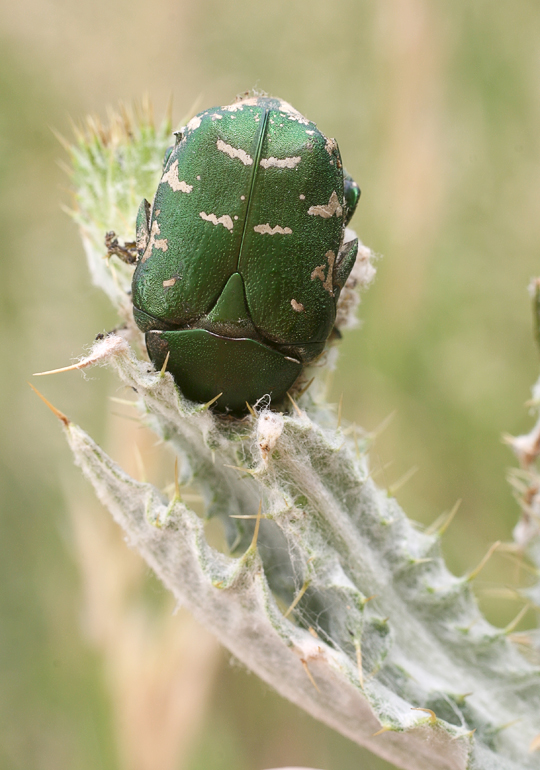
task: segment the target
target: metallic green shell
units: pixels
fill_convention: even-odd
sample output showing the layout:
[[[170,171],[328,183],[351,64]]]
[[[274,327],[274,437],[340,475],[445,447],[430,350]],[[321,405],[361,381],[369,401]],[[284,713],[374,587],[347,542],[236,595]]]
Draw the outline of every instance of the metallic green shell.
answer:
[[[140,259],[133,278],[134,316],[143,331],[202,329],[230,338],[252,338],[303,363],[320,353],[333,327],[338,295],[354,263],[355,249],[340,251],[348,211],[344,193],[344,174],[336,141],[326,138],[312,123],[279,98],[249,98],[224,107],[210,109],[194,117],[177,137],[177,143],[169,155],[150,211],[145,201],[138,214],[137,235]],[[244,308],[246,316],[220,328],[211,315],[232,276],[236,276],[227,290],[230,300],[224,307]]]

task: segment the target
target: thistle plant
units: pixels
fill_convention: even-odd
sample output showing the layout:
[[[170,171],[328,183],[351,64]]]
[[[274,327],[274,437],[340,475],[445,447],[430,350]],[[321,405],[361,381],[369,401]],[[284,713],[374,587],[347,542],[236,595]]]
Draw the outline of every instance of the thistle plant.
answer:
[[[92,279],[107,294],[119,313],[119,329],[98,340],[74,368],[105,363],[132,392],[142,421],[172,448],[177,458],[174,491],[170,494],[129,477],[82,429],[58,412],[74,457],[100,499],[164,584],[240,661],[289,700],[359,744],[400,767],[412,770],[521,770],[539,767],[540,727],[540,668],[522,653],[524,637],[491,625],[480,614],[471,586],[478,569],[460,578],[451,574],[442,560],[440,545],[448,517],[424,531],[408,519],[390,492],[376,486],[370,473],[369,452],[372,435],[344,423],[325,399],[322,373],[333,364],[332,348],[290,395],[290,409],[278,413],[260,401],[243,420],[217,417],[208,406],[186,401],[166,371],[156,371],[145,355],[142,337],[133,322],[129,292],[133,268],[113,256],[105,260],[104,234],[117,249],[129,248],[140,199],[151,197],[159,179],[163,154],[170,141],[171,119],[156,128],[147,105],[135,117],[126,110],[110,115],[108,127],[90,119],[69,149],[76,204],[72,214],[80,229]],[[530,468],[540,449],[539,426],[524,449],[525,439],[511,439],[516,452],[531,459],[519,478],[526,518],[518,529],[516,548],[526,551],[540,570],[539,503],[540,478]],[[358,289],[368,284],[374,273],[371,250],[361,246],[355,268],[341,296],[337,323],[342,329],[353,323]],[[227,547],[220,552],[206,541],[205,518],[222,522]],[[183,500],[183,489],[196,488],[204,501],[204,520]],[[539,603],[539,585],[529,590],[528,601]]]

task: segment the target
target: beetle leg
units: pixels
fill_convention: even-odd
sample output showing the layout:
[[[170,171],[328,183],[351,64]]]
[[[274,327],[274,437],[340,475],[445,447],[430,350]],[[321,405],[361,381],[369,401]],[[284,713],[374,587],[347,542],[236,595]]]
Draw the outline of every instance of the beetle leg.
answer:
[[[123,261],[128,264],[134,264],[137,260],[136,242],[126,242],[122,245],[119,241],[114,231],[108,231],[105,236],[105,246],[107,250],[107,257],[114,255],[118,256]]]
[[[136,246],[139,259],[142,257],[147,247],[150,237],[151,204],[145,199],[143,199],[139,207],[136,220]]]
[[[344,286],[355,263],[358,251],[358,238],[343,244],[338,254],[334,267],[334,275],[333,280],[335,285],[342,289]]]
[[[361,193],[359,186],[344,168],[344,187],[345,209],[344,225],[347,225],[351,219],[355,212]]]

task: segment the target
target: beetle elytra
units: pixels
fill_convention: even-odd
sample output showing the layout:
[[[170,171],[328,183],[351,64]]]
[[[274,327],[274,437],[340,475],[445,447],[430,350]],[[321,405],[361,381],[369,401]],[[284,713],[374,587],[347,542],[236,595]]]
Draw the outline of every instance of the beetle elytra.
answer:
[[[361,191],[344,170],[337,144],[283,100],[266,97],[250,97],[226,106],[209,109],[194,117],[176,136],[176,144],[166,152],[163,173],[152,206],[143,200],[136,223],[138,260],[131,289],[136,323],[145,334],[148,352],[156,368],[161,368],[169,354],[167,366],[185,397],[203,403],[222,393],[213,408],[238,415],[267,393],[275,404],[281,400],[307,364],[320,355],[333,328],[339,294],[355,262],[358,245],[357,239],[344,244],[345,227],[355,210]]]

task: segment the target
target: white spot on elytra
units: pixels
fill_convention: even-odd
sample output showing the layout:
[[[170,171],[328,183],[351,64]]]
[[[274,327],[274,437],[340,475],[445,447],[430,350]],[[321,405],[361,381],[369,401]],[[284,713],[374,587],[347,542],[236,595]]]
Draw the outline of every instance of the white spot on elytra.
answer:
[[[187,125],[186,128],[192,131],[196,130],[201,124],[201,120],[200,116],[197,115],[190,120]]]
[[[308,125],[310,122],[288,103],[280,99],[279,111],[286,113],[289,120],[294,120],[301,124]]]
[[[234,217],[234,220],[238,220],[238,216],[236,214]]]
[[[315,131],[311,130],[306,130],[305,133],[309,135],[314,135],[315,133]]]
[[[229,215],[223,215],[218,218],[214,213],[208,214],[204,212],[200,212],[199,215],[203,220],[208,221],[216,225],[221,224],[231,232],[233,228],[233,221]]]
[[[322,281],[324,290],[328,291],[329,295],[334,297],[333,280],[333,273],[336,257],[334,251],[328,250],[325,255],[328,265],[328,271],[325,278],[324,272],[326,265],[322,265],[318,266],[312,271],[311,276],[312,281],[318,278]]]
[[[334,151],[337,151],[337,144],[335,139],[331,138],[327,138],[326,140],[325,147],[326,151],[331,155],[332,155]]]
[[[256,106],[257,102],[257,98],[249,97],[251,98],[242,99],[232,104],[221,107],[221,109],[227,111],[234,112],[241,109],[245,106]]]
[[[199,181],[201,180],[201,179],[200,175],[199,175],[195,178]]]
[[[173,191],[180,191],[184,193],[191,193],[193,186],[188,184],[184,180],[179,180],[178,173],[178,160],[175,160],[167,172],[163,176],[160,183],[168,183]]]
[[[300,194],[299,197],[300,200],[305,200],[305,196],[304,194]]]
[[[253,159],[242,149],[238,149],[231,146],[227,144],[220,139],[218,139],[216,145],[217,143],[217,149],[223,152],[228,155],[232,158],[237,158],[245,165],[253,165]]]
[[[245,196],[243,195],[241,196],[240,197],[240,198],[242,201],[245,200]]]
[[[335,214],[338,217],[342,216],[343,210],[335,191],[333,191],[330,197],[328,204],[311,206],[308,210],[308,215],[320,216],[325,219],[330,218]]]
[[[159,249],[165,252],[168,250],[168,244],[167,239],[157,239],[156,236],[160,234],[160,226],[155,218],[151,227],[150,236],[146,250],[140,262],[145,262],[150,257],[153,248]],[[159,215],[160,211],[156,211],[156,216]]]
[[[213,120],[220,119],[220,121],[223,117],[222,115],[218,113],[215,113],[211,115],[212,119]]]
[[[282,227],[278,225],[272,227],[267,223],[254,226],[254,231],[263,234],[267,234],[271,235],[278,234],[292,234],[292,230],[288,227]]]
[[[293,298],[291,300],[291,305],[294,311],[299,312],[304,312],[305,308],[303,304],[298,302]]]
[[[149,239],[149,234],[146,225],[141,225],[136,232],[136,246],[139,253],[143,253],[146,249]]]
[[[260,164],[265,169],[270,167],[283,168],[288,168],[292,169],[296,167],[301,160],[301,156],[295,156],[293,157],[289,157],[282,159],[278,159],[274,157],[270,157],[265,159],[261,159]]]
[[[166,280],[162,282],[163,288],[169,288],[175,285],[175,284],[178,278],[174,277],[173,278]]]

